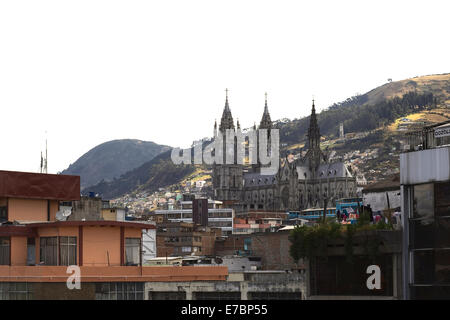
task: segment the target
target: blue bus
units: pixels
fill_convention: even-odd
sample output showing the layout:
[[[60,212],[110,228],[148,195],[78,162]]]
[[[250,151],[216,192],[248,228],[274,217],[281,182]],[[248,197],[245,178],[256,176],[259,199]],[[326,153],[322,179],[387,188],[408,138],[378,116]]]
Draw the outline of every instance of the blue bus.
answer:
[[[359,214],[359,211],[363,204],[362,198],[344,198],[336,201],[336,211],[338,210],[342,213],[346,212],[357,213]],[[346,210],[350,208],[352,209],[350,210]]]
[[[292,211],[288,212],[288,219],[294,219],[298,218],[315,221],[322,219],[323,219],[324,209],[325,208],[310,208],[312,209],[307,209],[300,211]],[[327,208],[327,212],[326,217],[336,217],[336,208],[331,207],[333,208]]]

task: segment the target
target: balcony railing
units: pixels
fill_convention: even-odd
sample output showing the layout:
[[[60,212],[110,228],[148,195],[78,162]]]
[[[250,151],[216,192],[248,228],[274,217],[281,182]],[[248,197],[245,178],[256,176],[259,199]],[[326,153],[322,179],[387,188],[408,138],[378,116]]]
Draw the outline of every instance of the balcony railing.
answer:
[[[407,152],[414,151],[437,148],[438,147],[450,145],[450,120],[447,121],[423,127],[422,130],[410,132],[406,133],[407,141],[407,145],[405,146],[403,151]]]

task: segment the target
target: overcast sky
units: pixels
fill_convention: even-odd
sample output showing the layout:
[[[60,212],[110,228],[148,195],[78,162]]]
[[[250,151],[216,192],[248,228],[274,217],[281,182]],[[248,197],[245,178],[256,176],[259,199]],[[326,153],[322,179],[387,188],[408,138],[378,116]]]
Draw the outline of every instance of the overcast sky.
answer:
[[[260,121],[264,105],[264,92],[268,91],[269,109],[273,119],[306,117],[310,112],[312,95],[316,100],[316,107],[320,110],[358,93],[364,93],[387,82],[388,78],[399,80],[420,75],[450,72],[449,14],[450,6],[447,1],[267,1],[233,0],[95,1],[35,1],[0,1],[0,139],[1,145],[0,170],[37,171],[47,132],[49,151],[49,173],[60,172],[97,144],[116,139],[131,138],[187,148],[193,140],[212,135],[214,119],[220,119],[224,104],[225,88],[229,88],[229,102],[234,119],[238,118],[243,128]]]

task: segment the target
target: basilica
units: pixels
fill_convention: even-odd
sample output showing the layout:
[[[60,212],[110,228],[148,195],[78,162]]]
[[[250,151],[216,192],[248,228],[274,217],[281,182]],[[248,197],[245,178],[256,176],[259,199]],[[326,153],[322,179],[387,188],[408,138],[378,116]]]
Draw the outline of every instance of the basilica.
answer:
[[[279,167],[277,173],[270,175],[262,175],[261,170],[261,165],[258,158],[257,163],[251,166],[237,163],[229,164],[213,164],[213,171],[212,175],[215,200],[220,200],[229,205],[239,206],[244,210],[281,211],[297,211],[311,208],[334,207],[337,199],[348,197],[354,197],[356,193],[356,178],[352,176],[343,162],[330,161],[327,154],[320,149],[320,131],[313,101],[309,127],[307,133],[307,152],[303,155],[291,155],[279,159]],[[214,136],[220,135],[224,136],[227,129],[235,130],[241,130],[238,120],[235,127],[227,95],[223,112],[219,126],[215,122],[214,129]],[[266,95],[264,110],[259,126],[252,127],[257,133],[261,129],[267,129],[269,141],[273,126],[269,112]],[[259,140],[257,143],[259,151]]]

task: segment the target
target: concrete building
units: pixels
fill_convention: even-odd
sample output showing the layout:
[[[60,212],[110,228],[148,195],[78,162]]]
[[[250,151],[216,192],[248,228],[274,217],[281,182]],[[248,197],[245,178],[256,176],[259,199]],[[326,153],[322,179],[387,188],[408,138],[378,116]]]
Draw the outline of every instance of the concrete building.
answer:
[[[215,203],[215,202],[210,202],[209,205],[214,207],[212,208],[208,208],[208,227],[215,228],[220,228],[223,235],[228,235],[232,234],[233,228],[233,219],[235,215],[234,209],[230,208],[214,208]],[[193,223],[193,216],[192,201],[190,201],[190,204],[183,204],[182,209],[166,210],[155,210],[152,214],[155,220],[159,222],[165,221],[174,222],[186,222]]]
[[[157,255],[158,257],[169,256],[181,256],[194,254],[197,255],[214,255],[214,246],[216,238],[221,236],[221,229],[217,228],[203,227],[192,223],[182,222],[165,222],[157,225],[156,239]]]
[[[305,298],[305,289],[304,275],[297,273],[287,273],[284,271],[246,271],[244,272],[230,273],[225,281],[212,281],[170,282],[146,283],[145,287],[146,299],[151,300],[300,300]],[[204,267],[195,267],[201,269]]]
[[[402,199],[403,227],[404,232],[403,243],[403,264],[404,268],[403,287],[406,299],[450,299],[450,121],[442,123],[425,127],[420,131],[410,134],[409,152],[401,153],[400,158],[400,179]]]
[[[101,211],[101,216],[102,220],[117,221],[125,221],[125,210],[124,208],[116,207],[110,207],[106,208],[102,208]]]
[[[290,255],[289,250],[291,244],[289,240],[289,230],[285,231],[262,233],[258,233],[243,235],[233,235],[216,241],[216,255],[221,257],[231,255],[236,255],[252,257],[259,257],[261,260],[261,270],[282,270],[286,271],[299,270],[304,270],[305,268],[303,261],[294,261]]]
[[[81,196],[79,200],[71,201],[66,201],[61,204],[64,206],[70,207],[72,208],[70,216],[66,219],[69,221],[80,221],[84,220],[89,221],[98,221],[103,220],[102,215],[103,202],[101,198],[93,196]]]
[[[262,211],[250,211],[248,212],[240,213],[236,214],[234,221],[233,228],[233,234],[246,234],[262,232],[273,232],[280,228],[284,221],[287,219],[288,215],[286,212]]]

